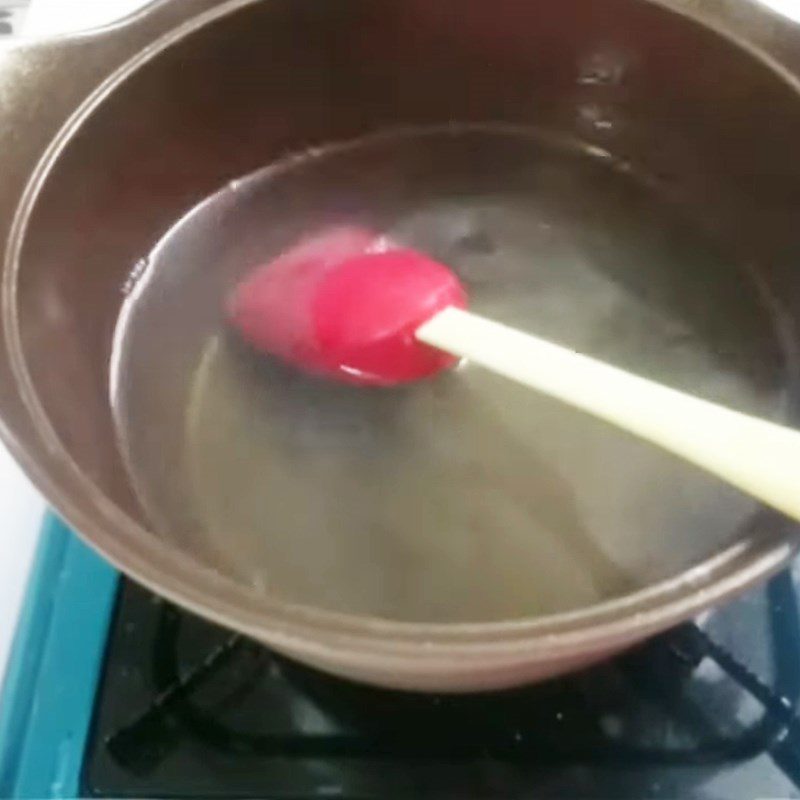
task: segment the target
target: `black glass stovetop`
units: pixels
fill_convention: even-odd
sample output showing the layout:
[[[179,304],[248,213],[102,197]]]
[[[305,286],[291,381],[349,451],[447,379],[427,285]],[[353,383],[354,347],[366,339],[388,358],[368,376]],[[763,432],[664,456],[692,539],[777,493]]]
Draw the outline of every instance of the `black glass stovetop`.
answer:
[[[179,611],[131,583],[122,581],[82,777],[86,795],[123,798],[267,798],[271,800],[427,798],[490,799],[540,798],[754,800],[758,798],[800,798],[800,729],[796,717],[800,691],[800,580],[788,570],[748,596],[599,667],[523,690],[462,697],[410,695],[355,686],[290,663],[259,645]]]

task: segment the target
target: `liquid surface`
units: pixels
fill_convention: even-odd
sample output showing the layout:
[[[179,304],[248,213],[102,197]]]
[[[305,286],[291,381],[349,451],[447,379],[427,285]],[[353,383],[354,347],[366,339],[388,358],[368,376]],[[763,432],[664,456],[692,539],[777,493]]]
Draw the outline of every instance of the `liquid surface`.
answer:
[[[297,157],[230,185],[178,222],[140,268],[119,323],[112,388],[120,440],[135,484],[156,528],[206,563],[259,591],[330,609],[415,621],[478,621],[517,618],[578,608],[677,573],[738,539],[756,504],[693,467],[584,415],[469,365],[424,383],[392,390],[353,388],[309,378],[253,354],[224,328],[222,300],[243,273],[329,223],[367,225],[451,265],[466,285],[473,310],[703,396],[770,418],[779,417],[786,367],[768,299],[736,261],[653,189],[613,161],[537,134],[498,128],[449,129],[378,136]]]

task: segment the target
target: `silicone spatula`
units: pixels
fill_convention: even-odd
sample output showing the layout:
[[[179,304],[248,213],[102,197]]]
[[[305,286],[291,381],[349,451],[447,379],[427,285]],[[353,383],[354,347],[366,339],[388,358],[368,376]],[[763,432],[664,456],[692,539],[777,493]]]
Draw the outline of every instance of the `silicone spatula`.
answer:
[[[389,386],[430,377],[464,359],[583,410],[691,462],[791,517],[800,519],[800,486],[795,481],[800,469],[800,432],[686,394],[468,311],[466,292],[451,269],[419,252],[402,248],[359,229],[338,229],[304,242],[250,275],[235,290],[228,309],[231,322],[252,346],[306,371],[354,384]]]

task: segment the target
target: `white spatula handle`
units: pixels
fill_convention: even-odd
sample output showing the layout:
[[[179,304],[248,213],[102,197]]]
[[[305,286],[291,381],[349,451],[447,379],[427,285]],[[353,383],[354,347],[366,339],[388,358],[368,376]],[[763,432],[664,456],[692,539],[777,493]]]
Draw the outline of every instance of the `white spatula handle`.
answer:
[[[469,360],[492,371],[572,405],[655,444],[703,468],[758,499],[796,519],[800,519],[800,432],[677,391],[581,354],[463,310],[448,307],[420,327],[415,335],[419,341]]]

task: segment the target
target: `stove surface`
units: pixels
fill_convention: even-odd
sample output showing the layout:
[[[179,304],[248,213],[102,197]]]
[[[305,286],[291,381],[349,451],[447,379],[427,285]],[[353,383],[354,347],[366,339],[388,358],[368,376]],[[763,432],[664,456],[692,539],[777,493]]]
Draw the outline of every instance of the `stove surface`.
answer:
[[[800,731],[796,717],[800,686],[800,571],[786,570],[764,587],[698,621],[683,626],[618,659],[565,678],[510,692],[460,697],[411,695],[352,685],[293,664],[246,639],[188,615],[123,579],[52,517],[43,532],[8,675],[0,700],[0,798],[156,798],[229,797],[280,800],[402,798],[510,799],[515,798],[737,800],[800,798]]]
[[[795,714],[800,691],[800,620],[797,577],[787,570],[765,587],[696,623],[688,624],[616,660],[566,678],[512,692],[462,697],[409,695],[352,685],[287,662],[256,644],[181,612],[126,581],[120,589],[82,777],[85,794],[103,797],[379,798],[698,798],[734,800],[800,797],[800,734]]]

